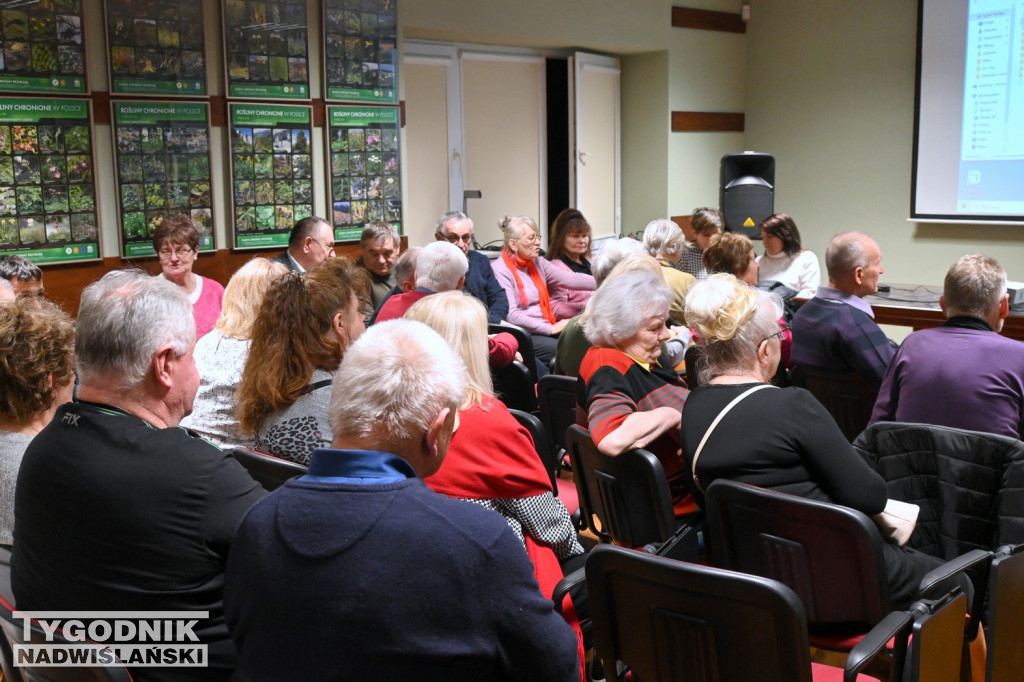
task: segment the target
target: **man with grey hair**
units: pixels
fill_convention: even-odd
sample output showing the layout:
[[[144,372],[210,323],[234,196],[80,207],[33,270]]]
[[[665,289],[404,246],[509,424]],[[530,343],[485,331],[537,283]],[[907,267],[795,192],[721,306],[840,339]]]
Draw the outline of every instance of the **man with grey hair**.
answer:
[[[240,525],[228,564],[224,606],[240,655],[239,677],[254,681],[291,679],[486,680],[578,680],[577,638],[540,592],[524,547],[501,516],[470,503],[433,493],[421,481],[441,468],[465,394],[467,377],[463,362],[436,332],[419,322],[396,320],[373,326],[349,348],[334,378],[330,410],[333,447],[314,450],[307,476],[291,480],[253,508]]]
[[[304,273],[319,266],[327,259],[335,256],[335,240],[333,227],[324,219],[316,216],[308,216],[297,221],[290,232],[288,248],[285,252],[271,260],[285,265],[289,270]]]
[[[943,326],[914,332],[907,337],[897,352],[883,380],[871,420],[926,423],[1005,435],[1018,439],[1024,437],[1024,344],[998,334],[1009,311],[1005,271],[995,260],[983,255],[966,255],[953,264],[946,275],[940,304],[948,320]]]
[[[401,244],[397,230],[387,222],[371,222],[364,227],[360,238],[361,256],[355,263],[368,272],[371,282],[370,299],[364,309],[364,320],[369,321],[375,311],[381,304],[396,283],[392,269],[399,254]]]
[[[27,448],[18,476],[11,577],[18,607],[28,610],[57,611],[209,612],[193,629],[201,644],[208,645],[209,670],[203,679],[228,679],[238,659],[222,613],[223,570],[233,534],[245,511],[265,493],[232,456],[177,424],[191,409],[200,379],[192,356],[197,334],[188,298],[170,282],[138,270],[117,270],[84,289],[76,323],[75,358],[80,381],[74,401],[63,405]],[[146,667],[130,670],[135,680],[170,679],[181,672]]]
[[[465,291],[484,303],[487,309],[488,322],[494,324],[503,321],[508,313],[508,298],[494,275],[489,258],[480,252],[471,249],[474,240],[473,221],[461,211],[450,211],[442,216],[437,222],[435,236],[436,241],[446,241],[459,247],[466,256],[469,264],[464,287]]]
[[[436,241],[423,247],[416,259],[416,288],[412,291],[391,296],[376,314],[376,323],[399,318],[417,301],[434,293],[461,289],[464,283],[468,265],[467,258],[461,250],[450,243]]]
[[[367,325],[368,326],[374,324],[382,308],[392,296],[412,292],[416,286],[416,260],[423,247],[411,247],[398,256],[392,269],[396,283],[376,308]]]
[[[877,293],[879,276],[884,273],[879,245],[869,236],[860,232],[846,232],[835,235],[830,241],[825,257],[829,283],[817,289],[816,295],[801,306],[792,320],[793,339],[791,356],[792,364],[840,373],[855,372],[869,382],[879,385],[895,352],[894,346],[874,321],[874,311],[862,296]]]

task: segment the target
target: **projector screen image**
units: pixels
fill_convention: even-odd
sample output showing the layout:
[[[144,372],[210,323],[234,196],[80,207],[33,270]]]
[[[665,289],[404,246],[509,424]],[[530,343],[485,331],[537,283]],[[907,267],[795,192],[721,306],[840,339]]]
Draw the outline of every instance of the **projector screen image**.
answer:
[[[918,74],[911,210],[911,219],[940,221],[1024,223],[1024,0],[919,0]]]

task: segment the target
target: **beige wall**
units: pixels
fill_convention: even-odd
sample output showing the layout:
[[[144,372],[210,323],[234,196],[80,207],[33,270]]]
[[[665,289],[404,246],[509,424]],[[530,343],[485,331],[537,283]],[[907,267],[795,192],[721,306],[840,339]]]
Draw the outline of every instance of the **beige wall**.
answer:
[[[1013,279],[1024,279],[1024,226],[937,225],[908,223],[914,105],[917,0],[815,0],[753,0],[747,34],[746,103],[747,147],[776,155],[776,209],[793,214],[807,247],[815,251],[823,265],[824,249],[832,233],[857,228],[872,234],[881,245],[886,272],[882,281],[940,283],[950,264],[964,253],[983,252],[998,258]]]

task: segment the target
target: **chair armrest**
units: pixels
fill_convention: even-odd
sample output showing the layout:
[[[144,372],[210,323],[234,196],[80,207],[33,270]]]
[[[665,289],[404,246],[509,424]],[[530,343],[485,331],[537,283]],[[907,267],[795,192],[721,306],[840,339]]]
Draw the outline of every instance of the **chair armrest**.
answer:
[[[565,598],[577,585],[586,582],[585,567],[582,567],[564,576],[555,586],[552,593],[552,600],[554,604],[554,608],[557,613],[564,615],[562,607]]]
[[[865,666],[885,651],[890,640],[895,640],[891,656],[891,670],[902,671],[906,654],[909,637],[912,630],[913,618],[910,613],[903,611],[896,611],[889,614],[869,631],[848,654],[844,672],[844,682],[855,682]],[[898,679],[894,678],[890,675],[888,679]]]
[[[920,582],[918,592],[919,597],[933,599],[939,596],[934,593],[939,584],[954,577],[958,574],[977,569],[972,578],[973,595],[970,599],[968,628],[965,634],[968,641],[973,641],[977,634],[977,629],[984,615],[984,605],[991,561],[994,555],[991,551],[975,549],[947,562],[927,573]]]

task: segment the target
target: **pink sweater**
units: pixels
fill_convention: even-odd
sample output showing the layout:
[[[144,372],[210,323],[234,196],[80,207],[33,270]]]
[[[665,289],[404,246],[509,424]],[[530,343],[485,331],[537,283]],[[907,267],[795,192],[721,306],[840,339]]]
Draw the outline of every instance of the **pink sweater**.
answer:
[[[501,257],[492,262],[492,268],[497,280],[504,290],[509,301],[508,321],[535,334],[550,335],[552,325],[544,318],[539,305],[539,294],[527,270],[519,268],[518,272],[523,284],[527,302],[525,306],[521,304],[518,289],[513,275]],[[576,309],[576,304],[569,303],[567,290],[574,290],[591,292],[597,287],[592,276],[558,268],[542,257],[537,257],[533,262],[547,286],[553,314],[557,320],[573,318],[580,311]]]
[[[197,332],[197,340],[213,329],[220,314],[224,292],[224,288],[218,281],[196,275],[202,282],[202,290],[198,299],[193,304],[193,311]]]

